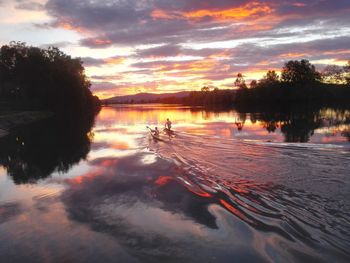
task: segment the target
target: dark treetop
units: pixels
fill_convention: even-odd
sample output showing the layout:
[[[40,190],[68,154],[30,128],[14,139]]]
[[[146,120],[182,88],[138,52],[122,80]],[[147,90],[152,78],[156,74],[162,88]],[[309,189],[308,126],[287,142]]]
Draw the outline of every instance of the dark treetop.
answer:
[[[96,112],[99,107],[99,101],[97,97],[92,95],[90,88],[90,83],[85,74],[82,62],[79,58],[72,58],[61,51],[57,48],[51,47],[47,49],[43,49],[36,47],[30,47],[20,42],[12,42],[8,45],[2,46],[0,50],[0,97],[2,101],[11,101],[11,104],[19,107],[36,108],[49,110],[64,116],[70,114],[85,115]]]

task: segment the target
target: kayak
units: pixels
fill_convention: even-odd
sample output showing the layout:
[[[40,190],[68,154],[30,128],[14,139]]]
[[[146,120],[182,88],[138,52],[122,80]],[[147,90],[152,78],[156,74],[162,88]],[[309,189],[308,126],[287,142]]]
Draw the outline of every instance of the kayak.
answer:
[[[167,129],[169,128],[164,128],[163,132],[164,131],[167,135],[173,135],[176,133],[172,130]]]
[[[150,133],[154,140],[160,141],[164,141],[164,140],[157,136],[151,133]]]

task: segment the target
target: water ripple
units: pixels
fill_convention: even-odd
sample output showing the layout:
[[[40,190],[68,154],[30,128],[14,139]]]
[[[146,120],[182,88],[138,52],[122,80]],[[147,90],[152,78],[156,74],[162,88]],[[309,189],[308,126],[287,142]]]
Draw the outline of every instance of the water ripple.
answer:
[[[310,250],[309,254],[324,255],[331,255],[341,260],[348,259],[350,255],[350,239],[349,188],[350,152],[344,147],[328,145],[296,144],[249,142],[245,141],[221,139],[208,136],[195,136],[184,133],[178,133],[176,138],[162,143],[151,143],[150,149],[156,151],[160,156],[177,164],[178,168],[177,180],[189,191],[198,196],[209,199],[252,227],[258,232],[274,234],[288,241],[300,244]]]

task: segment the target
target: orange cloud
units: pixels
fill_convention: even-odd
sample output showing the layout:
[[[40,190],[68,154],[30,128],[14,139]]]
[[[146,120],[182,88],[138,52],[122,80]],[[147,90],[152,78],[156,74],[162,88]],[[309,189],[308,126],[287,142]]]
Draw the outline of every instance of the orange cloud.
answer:
[[[55,26],[60,27],[66,30],[73,31],[75,31],[79,33],[84,33],[88,32],[83,28],[81,27],[77,27],[72,24],[73,23],[67,22],[62,22],[64,21],[60,22],[59,22],[55,24]]]
[[[208,71],[214,69],[221,64],[217,60],[213,59],[201,59],[203,60],[199,60],[187,62],[179,62],[172,64],[166,64],[162,65],[160,64],[158,69],[157,72],[162,73],[167,73],[170,71],[174,71],[174,70],[178,71],[183,70],[188,70],[192,72],[197,72]]]
[[[124,62],[125,60],[126,59],[122,57],[119,57],[115,58],[109,58],[104,61],[108,64],[115,64],[113,65],[117,64],[120,64]]]
[[[296,58],[308,56],[308,54],[304,53],[294,53],[290,52],[292,53],[287,53],[279,55],[280,58]]]
[[[169,20],[181,17],[181,13],[177,12],[168,13],[165,11],[160,9],[156,9],[151,12],[151,16],[154,20],[159,19],[167,19]]]
[[[274,10],[269,6],[265,3],[253,2],[244,5],[240,7],[231,8],[222,10],[206,10],[204,9],[191,12],[184,13],[184,17],[192,19],[200,19],[206,17],[210,17],[216,20],[240,20],[258,15],[272,13]]]
[[[329,51],[322,53],[325,55],[337,55],[346,54],[350,54],[350,50],[337,50],[333,51]]]
[[[169,12],[159,9],[155,9],[151,14],[152,19],[184,19],[197,20],[208,17],[218,21],[237,20],[241,20],[261,15],[262,14],[268,14],[273,12],[275,10],[266,3],[252,2],[239,7],[235,7],[226,9],[215,9],[211,10],[207,9],[202,9],[194,11],[186,12]]]
[[[109,40],[107,39],[101,39],[97,38],[92,40],[93,41],[95,45],[105,45],[113,43]]]

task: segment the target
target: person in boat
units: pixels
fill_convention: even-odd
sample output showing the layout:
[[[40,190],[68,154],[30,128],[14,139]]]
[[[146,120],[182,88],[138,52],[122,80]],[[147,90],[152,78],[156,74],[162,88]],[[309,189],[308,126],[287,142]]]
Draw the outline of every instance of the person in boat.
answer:
[[[168,117],[165,123],[165,129],[169,131],[171,131],[172,123],[169,119]]]
[[[160,133],[157,127],[156,126],[154,130],[152,129],[150,129],[153,135],[157,137],[161,136],[160,135]]]
[[[239,132],[240,131],[243,129],[243,123],[241,122],[235,122],[235,123]]]

